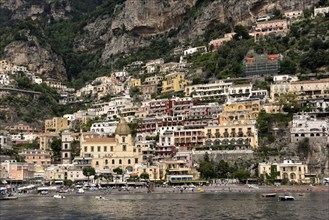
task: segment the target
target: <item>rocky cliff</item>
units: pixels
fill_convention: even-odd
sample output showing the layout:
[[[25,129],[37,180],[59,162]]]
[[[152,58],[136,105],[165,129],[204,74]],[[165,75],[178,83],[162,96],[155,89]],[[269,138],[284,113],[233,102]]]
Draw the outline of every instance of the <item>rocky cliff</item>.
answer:
[[[124,57],[143,47],[150,45],[151,40],[172,30],[169,41],[174,39],[184,43],[187,39],[191,42],[202,38],[209,29],[216,27],[217,22],[229,24],[232,28],[239,23],[249,26],[259,16],[272,14],[276,11],[297,10],[302,10],[317,2],[316,0],[237,0],[186,0],[182,1],[174,0],[109,0],[105,1],[95,0],[88,1],[84,0],[79,1],[71,0],[49,0],[45,1],[25,0],[0,0],[0,10],[6,15],[3,19],[7,20],[7,25],[13,22],[18,22],[28,19],[44,24],[38,27],[46,28],[64,22],[75,25],[80,31],[73,31],[74,35],[71,46],[72,56],[81,56],[81,53],[94,54],[100,54],[96,63],[107,65],[114,61],[114,56],[118,55]],[[56,72],[57,76],[64,74],[60,57],[66,54],[54,54],[51,49],[53,45],[49,48],[44,47],[37,50],[28,44],[21,42],[10,42],[0,50],[1,57],[22,64],[26,62],[36,62],[35,67],[40,68],[40,72],[45,72],[50,76]],[[71,60],[64,60],[66,69]],[[33,58],[29,58],[29,54],[35,54]],[[47,38],[53,38],[49,32]],[[59,65],[59,70],[53,69]]]

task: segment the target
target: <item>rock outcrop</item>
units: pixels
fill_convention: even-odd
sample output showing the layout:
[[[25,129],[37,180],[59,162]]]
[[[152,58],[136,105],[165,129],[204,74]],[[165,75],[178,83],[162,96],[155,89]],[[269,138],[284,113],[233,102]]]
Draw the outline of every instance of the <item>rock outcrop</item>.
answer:
[[[17,65],[27,66],[30,71],[33,71],[41,75],[51,76],[53,78],[62,80],[66,80],[66,72],[62,58],[57,55],[48,48],[44,48],[38,43],[36,39],[29,41],[15,41],[11,43],[5,47],[4,52],[5,56],[3,58]]]

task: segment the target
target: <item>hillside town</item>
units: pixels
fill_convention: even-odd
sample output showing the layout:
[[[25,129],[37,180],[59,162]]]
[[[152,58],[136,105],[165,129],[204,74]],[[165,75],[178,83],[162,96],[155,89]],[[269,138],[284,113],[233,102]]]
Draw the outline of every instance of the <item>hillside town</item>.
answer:
[[[108,72],[77,89],[65,82],[54,79],[41,77],[40,72],[31,71],[29,66],[20,66],[6,60],[0,60],[0,96],[5,97],[9,95],[41,97],[42,92],[17,88],[18,79],[26,79],[30,84],[42,85],[57,92],[59,104],[65,106],[74,104],[79,106],[79,111],[47,118],[38,124],[21,121],[0,126],[0,145],[1,149],[0,162],[0,179],[19,185],[27,185],[34,182],[49,183],[59,181],[83,184],[92,183],[98,186],[128,185],[135,186],[143,182],[165,183],[174,185],[189,184],[202,185],[212,183],[212,179],[232,179],[245,183],[249,181],[266,183],[270,180],[284,184],[320,184],[329,174],[329,161],[323,162],[321,158],[328,156],[329,144],[329,83],[328,72],[322,74],[320,79],[316,74],[309,74],[307,81],[299,75],[281,74],[281,65],[284,54],[260,54],[251,49],[243,59],[244,77],[235,78],[211,79],[206,83],[193,81],[191,70],[193,65],[190,58],[197,54],[214,53],[220,50],[222,46],[233,39],[236,33],[227,33],[223,38],[213,39],[206,45],[190,48],[176,47],[172,53],[179,61],[165,62],[164,58],[136,61],[125,66],[119,71]],[[284,19],[274,20],[267,16],[258,18],[249,35],[257,42],[269,34],[284,35],[289,32],[290,24],[303,18],[303,11],[290,11],[284,13]],[[244,166],[237,165],[233,173],[227,172],[220,177],[208,175],[203,164],[230,160],[230,165],[245,161],[251,162]],[[305,151],[310,151],[314,142],[318,148],[319,157],[310,159]],[[329,8],[314,8],[314,16],[321,16],[329,12]],[[0,112],[7,112],[6,106],[0,103]],[[271,148],[271,154],[263,155],[266,148]],[[17,155],[10,155],[15,149],[19,151]],[[91,168],[95,172],[85,172]],[[267,117],[273,121],[266,121]]]

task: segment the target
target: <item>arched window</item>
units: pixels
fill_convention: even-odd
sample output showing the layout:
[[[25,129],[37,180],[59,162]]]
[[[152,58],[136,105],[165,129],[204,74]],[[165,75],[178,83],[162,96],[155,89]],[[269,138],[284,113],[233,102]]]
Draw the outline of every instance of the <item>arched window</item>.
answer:
[[[131,160],[129,158],[128,160],[128,164],[131,164]]]
[[[113,158],[112,160],[112,164],[115,164],[115,160]]]
[[[68,154],[66,152],[64,156],[66,159],[68,156]]]
[[[122,164],[122,160],[120,158],[119,160],[119,164]]]
[[[106,158],[105,162],[106,166],[108,164],[108,160]]]

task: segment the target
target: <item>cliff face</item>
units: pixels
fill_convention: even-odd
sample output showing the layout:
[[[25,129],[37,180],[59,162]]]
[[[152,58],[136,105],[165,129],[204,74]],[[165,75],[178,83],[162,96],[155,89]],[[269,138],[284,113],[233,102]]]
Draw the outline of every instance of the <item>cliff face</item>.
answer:
[[[69,0],[49,0],[45,1],[19,0],[0,0],[0,11],[10,12],[7,18],[10,22],[17,22],[28,19],[43,23],[43,27],[49,26],[66,21],[76,24],[77,16],[84,21],[78,25],[80,32],[74,32],[75,36],[70,48],[74,53],[101,54],[98,62],[108,66],[113,61],[115,56],[125,57],[140,48],[147,47],[153,39],[172,30],[175,32],[170,36],[170,40],[177,40],[183,43],[187,38],[192,42],[203,37],[207,30],[213,28],[215,24],[219,22],[229,24],[232,28],[238,23],[249,25],[259,16],[270,14],[275,10],[301,10],[317,2],[317,0],[273,0],[269,1],[257,0],[186,0],[182,1],[176,0],[120,0],[106,1],[106,4],[96,0],[82,0],[78,2]],[[11,42],[5,49],[0,48],[0,54],[4,54],[3,58],[9,59],[13,62],[19,61],[21,65],[26,61],[36,62],[41,69],[39,72],[45,70],[50,77],[55,71],[59,75],[66,73],[61,66],[61,58],[45,47],[37,49],[22,42]],[[45,57],[47,65],[54,68],[45,67],[41,63]],[[52,70],[58,65],[60,70]],[[26,51],[22,54],[14,51]],[[27,58],[33,53],[34,58]]]
[[[196,40],[204,35],[207,29],[212,28],[214,23],[228,23],[233,28],[235,24],[251,25],[258,16],[271,14],[276,10],[302,10],[310,5],[315,1],[309,0],[294,0],[290,1],[280,0],[265,1],[259,0],[250,0],[246,1],[232,0],[219,0],[207,1],[187,0],[183,1],[169,0],[137,1],[128,0],[125,3],[116,7],[112,22],[111,27],[108,31],[111,36],[104,49],[102,55],[102,60],[103,64],[107,64],[112,55],[120,53],[125,54],[129,53],[137,48],[148,46],[149,42],[144,37],[155,36],[171,30],[176,30],[178,35],[173,37],[182,42],[187,39]]]
[[[7,45],[4,49],[4,55],[2,59],[7,60],[17,65],[23,65],[28,67],[28,69],[46,77],[49,76],[56,79],[62,80],[66,80],[66,70],[62,58],[52,51],[49,46],[45,45],[43,46],[39,43],[37,38],[34,36],[28,36],[28,41],[14,41]]]

